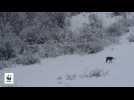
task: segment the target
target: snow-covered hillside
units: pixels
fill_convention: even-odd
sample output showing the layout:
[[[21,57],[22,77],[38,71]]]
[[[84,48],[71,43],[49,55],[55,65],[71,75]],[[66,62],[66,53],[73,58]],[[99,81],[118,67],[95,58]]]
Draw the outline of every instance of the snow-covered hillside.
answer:
[[[0,72],[0,86],[6,86],[3,82],[4,76],[3,76],[5,72],[12,72],[14,73],[15,81],[14,79],[15,83],[13,86],[51,86],[53,87],[58,86],[83,86],[81,87],[90,86],[134,86],[134,60],[133,62],[134,56],[133,52],[134,50],[134,43],[129,43],[126,39],[128,35],[133,33],[134,31],[134,27],[132,27],[131,29],[130,27],[130,32],[125,35],[126,36],[121,37],[121,40],[119,44],[115,45],[113,45],[104,49],[103,51],[96,54],[88,55],[71,55],[63,56],[55,58],[51,58],[42,60],[40,64],[38,64],[27,66],[16,65],[16,67],[12,68],[5,69]],[[110,64],[106,64],[105,61],[105,57],[108,56],[114,56],[116,59]],[[90,76],[93,71],[94,74],[96,70],[97,71],[100,72],[100,76]]]

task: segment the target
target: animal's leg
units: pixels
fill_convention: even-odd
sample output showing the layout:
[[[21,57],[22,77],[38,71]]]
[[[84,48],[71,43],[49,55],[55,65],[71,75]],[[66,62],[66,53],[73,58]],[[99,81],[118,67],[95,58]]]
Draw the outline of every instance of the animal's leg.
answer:
[[[110,60],[110,63],[112,63],[112,60]]]
[[[108,60],[106,60],[106,63],[108,63]]]

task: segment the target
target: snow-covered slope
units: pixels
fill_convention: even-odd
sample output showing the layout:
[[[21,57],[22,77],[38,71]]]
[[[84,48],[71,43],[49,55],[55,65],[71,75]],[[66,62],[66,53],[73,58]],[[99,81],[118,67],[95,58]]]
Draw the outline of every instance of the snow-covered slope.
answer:
[[[121,43],[117,45],[113,45],[107,48],[103,51],[96,54],[88,55],[82,55],[84,56],[78,55],[71,55],[63,56],[55,58],[44,59],[40,64],[37,64],[29,66],[20,66],[20,65],[13,68],[7,69],[2,70],[0,73],[1,73],[0,78],[0,85],[3,86],[7,86],[3,84],[3,82],[4,76],[2,75],[6,72],[13,72],[15,77],[15,83],[13,86],[64,86],[113,86],[134,86],[134,60],[133,62],[134,56],[133,52],[134,50],[134,43],[129,43],[126,39],[129,34],[129,33],[127,34],[121,38]],[[100,77],[92,77],[88,76],[90,72],[97,71],[97,70],[101,71],[103,74],[102,73]],[[106,64],[105,61],[105,57],[107,56],[113,56],[116,58],[113,62],[112,64]],[[134,27],[130,29],[130,34],[134,32]]]

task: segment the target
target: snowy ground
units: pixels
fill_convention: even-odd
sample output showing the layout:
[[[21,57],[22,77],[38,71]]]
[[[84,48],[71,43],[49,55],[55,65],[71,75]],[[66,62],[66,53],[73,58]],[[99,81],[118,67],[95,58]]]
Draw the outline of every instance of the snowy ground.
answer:
[[[102,87],[109,86],[134,86],[134,53],[133,55],[134,47],[134,43],[129,43],[126,39],[126,37],[130,34],[128,33],[127,35],[122,37],[121,40],[120,44],[114,45],[107,48],[103,51],[96,54],[79,56],[81,55],[71,55],[63,56],[55,58],[51,58],[42,60],[40,64],[37,64],[29,66],[20,66],[20,65],[13,68],[7,69],[2,70],[0,73],[0,86],[6,86],[3,82],[4,76],[3,76],[5,72],[12,72],[14,73],[15,81],[14,79],[15,83],[13,86],[32,86],[43,87],[41,86],[56,87],[54,86],[63,87],[61,86],[69,87],[73,86],[77,87],[80,86],[84,87],[89,86],[104,86]],[[105,61],[105,57],[107,56],[113,56],[116,58],[113,62],[112,64],[106,64]],[[97,71],[101,72],[101,73],[100,77],[90,76],[92,72]],[[130,28],[130,31],[131,35],[134,31],[134,28]]]

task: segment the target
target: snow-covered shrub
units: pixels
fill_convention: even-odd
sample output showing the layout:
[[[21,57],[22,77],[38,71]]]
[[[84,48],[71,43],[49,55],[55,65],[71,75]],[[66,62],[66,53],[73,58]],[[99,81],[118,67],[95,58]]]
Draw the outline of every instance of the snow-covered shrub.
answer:
[[[104,70],[104,69],[97,68],[92,70],[91,70],[88,72],[84,73],[81,75],[79,76],[82,78],[98,78],[106,76],[108,73],[109,72]]]
[[[63,44],[62,48],[64,52],[64,54],[74,54],[75,52],[75,44],[74,46],[75,42],[74,44],[72,43],[68,44]]]
[[[92,77],[90,78],[95,77],[97,77],[95,78],[103,76],[104,74],[103,70],[97,69],[98,70],[94,70],[89,73],[89,77]]]
[[[75,80],[77,76],[76,74],[66,74],[65,76],[65,80]]]
[[[108,33],[105,35],[113,37],[120,36],[125,33],[128,32],[129,32],[128,26],[124,20],[119,20],[118,22],[114,23],[106,29],[106,33]]]
[[[63,76],[58,76],[56,79],[59,81],[63,79]]]
[[[58,81],[67,80],[75,80],[77,78],[77,74],[64,74],[66,75],[59,76],[56,78]]]
[[[91,50],[90,48],[90,53],[96,53],[104,49],[104,45],[100,42],[100,45],[98,42],[93,42],[89,44],[91,45],[90,46]]]
[[[130,19],[127,19],[127,25],[130,26],[134,26],[134,18]]]
[[[11,58],[15,57],[15,53],[12,47],[9,42],[6,43],[2,45],[4,46],[0,46],[0,60],[7,60]]]
[[[10,67],[12,65],[9,65],[7,61],[0,61],[0,70],[4,68]]]
[[[103,77],[107,75],[108,75],[109,71],[103,69],[97,68],[92,70],[91,70],[88,75],[89,75],[89,78],[97,77],[95,78]]]
[[[94,53],[98,52],[102,50],[104,46],[104,44],[102,44],[104,36],[103,38],[103,27],[102,23],[103,24],[96,14],[90,14],[89,19],[89,23],[86,23],[82,25],[84,26],[80,29],[80,33],[78,37],[77,39],[76,37],[76,47],[78,52],[90,53]]]
[[[27,55],[29,54],[25,55],[21,55],[15,58],[14,61],[16,64],[28,65],[35,64],[40,62],[39,58],[32,54]]]
[[[75,52],[79,54],[85,54],[83,53],[88,54],[96,53],[102,50],[103,50],[103,46],[99,44],[96,42],[91,42],[89,43],[84,43],[76,44],[76,46],[74,48]]]
[[[20,47],[20,43],[21,45],[20,41],[21,43],[20,39],[12,34],[6,33],[5,33],[1,36],[0,37],[0,60],[10,60],[8,59],[13,58],[19,53]]]
[[[62,50],[64,50],[60,44],[56,43],[47,43],[39,46],[39,50],[38,55],[43,58],[54,57],[60,56],[64,54],[64,51]]]
[[[132,33],[128,38],[129,43],[130,42],[134,42],[134,35]]]
[[[30,54],[28,53],[33,54],[34,54],[38,52],[39,50],[39,46],[37,45],[29,45],[25,43],[25,44],[22,45],[21,48],[20,54],[22,55],[25,54]]]
[[[38,30],[38,28],[34,26],[30,26],[28,27],[23,29],[19,34],[20,34],[20,38],[25,42],[31,45],[36,44],[38,40],[39,35]]]
[[[134,26],[134,13],[133,12],[129,14],[128,15],[127,22],[129,26]]]

